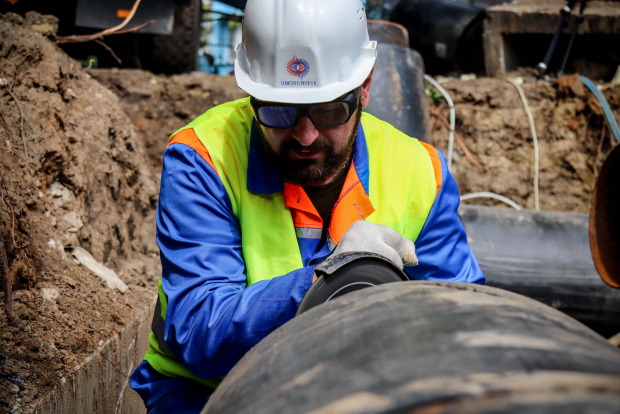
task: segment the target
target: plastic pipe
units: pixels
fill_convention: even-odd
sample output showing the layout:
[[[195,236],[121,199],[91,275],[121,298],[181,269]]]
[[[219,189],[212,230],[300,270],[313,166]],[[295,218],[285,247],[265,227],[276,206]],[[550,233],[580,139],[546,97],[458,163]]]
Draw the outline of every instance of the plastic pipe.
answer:
[[[471,193],[461,196],[460,199],[462,201],[474,198],[493,198],[503,202],[509,205],[515,209],[520,210],[522,209],[517,203],[505,197],[495,193],[489,192],[474,192],[476,193]]]
[[[584,84],[594,95],[599,101],[602,105],[604,112],[608,122],[609,126],[617,141],[620,143],[620,129],[616,121],[609,105],[607,101],[604,96],[594,83],[588,78],[580,75],[579,78]]]
[[[509,208],[487,207],[462,204],[459,209],[459,218],[465,229],[470,247],[487,279],[487,285],[502,288],[537,300],[565,313],[606,337],[620,332],[620,289],[612,289],[601,280],[589,251],[590,243],[588,235],[589,215],[543,211],[524,210],[518,211]],[[611,259],[620,264],[617,253]],[[608,251],[613,251],[614,247],[610,245]]]
[[[445,89],[435,80],[429,75],[425,74],[424,79],[431,83],[443,96],[447,102],[450,108],[450,125],[449,138],[447,160],[448,170],[451,171],[451,167],[453,147],[455,124],[455,113],[454,104],[451,98]]]
[[[534,181],[535,203],[535,210],[540,211],[539,196],[539,148],[536,130],[533,117],[526,98],[522,89],[519,84],[515,80],[507,79],[507,81],[513,85],[517,90],[525,108],[526,112],[529,122],[533,140],[534,146],[534,154],[535,158],[534,165]]]

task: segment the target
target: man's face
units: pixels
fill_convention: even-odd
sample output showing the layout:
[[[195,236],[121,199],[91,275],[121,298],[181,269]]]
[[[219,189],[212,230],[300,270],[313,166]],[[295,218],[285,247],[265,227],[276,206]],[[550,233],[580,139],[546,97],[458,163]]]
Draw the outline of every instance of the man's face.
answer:
[[[360,100],[356,113],[345,124],[330,128],[323,128],[315,126],[309,118],[305,116],[301,117],[296,126],[286,129],[277,129],[260,126],[263,142],[270,154],[271,161],[276,169],[287,181],[304,186],[314,186],[330,183],[351,160],[355,138],[360,122],[362,108],[368,104],[370,83],[372,76],[372,72],[362,86],[360,94]]]
[[[345,124],[330,128],[324,128],[316,127],[307,116],[301,118],[295,127],[287,129],[274,129],[261,126],[261,133],[265,146],[269,151],[271,160],[275,168],[287,181],[304,186],[312,186],[326,184],[338,174],[351,158],[356,135],[361,115],[361,107],[358,106],[356,114]]]

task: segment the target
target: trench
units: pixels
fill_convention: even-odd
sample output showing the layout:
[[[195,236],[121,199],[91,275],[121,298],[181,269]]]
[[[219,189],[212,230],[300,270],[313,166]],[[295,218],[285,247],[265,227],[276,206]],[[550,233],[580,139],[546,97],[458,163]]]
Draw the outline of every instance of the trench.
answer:
[[[66,172],[51,170],[43,173],[55,174],[66,184],[80,174],[103,177],[100,195],[105,195],[109,189],[113,197],[103,200],[113,207],[118,200],[135,200],[131,206],[119,205],[118,211],[135,211],[136,216],[112,218],[123,225],[107,238],[102,261],[112,260],[116,264],[120,263],[123,240],[130,240],[135,237],[145,244],[141,251],[152,253],[150,245],[141,238],[146,222],[140,216],[152,218],[156,191],[148,188],[151,181],[136,185],[133,177],[149,177],[147,173],[133,174],[139,169],[127,160],[135,160],[135,152],[145,151],[160,162],[167,134],[182,126],[209,107],[240,97],[233,79],[210,78],[206,75],[196,73],[172,80],[163,78],[155,79],[152,74],[141,71],[91,71],[93,77],[106,86],[109,90],[95,84],[89,75],[61,56],[58,63],[71,70],[72,78],[52,79],[47,87],[50,91],[61,81],[67,83],[77,94],[76,98],[67,93],[62,102],[59,114],[67,119],[59,119],[57,135],[49,136],[39,143],[32,134],[35,121],[46,119],[34,104],[23,105],[27,120],[26,135],[31,146],[40,145],[43,161],[50,161],[52,155],[60,157],[57,165],[81,158],[74,156],[80,143],[68,128],[76,123],[92,124],[87,116],[80,118],[72,105],[76,102],[82,102],[84,114],[91,108],[91,99],[99,95],[113,103],[111,113],[106,117],[115,120],[113,124],[101,124],[101,134],[92,137],[101,137],[100,141],[118,142],[114,159],[106,152],[93,155],[100,161],[97,165],[85,164],[76,166],[69,163]],[[45,393],[30,406],[22,405],[23,412],[47,413],[140,413],[145,411],[139,396],[129,388],[128,377],[142,359],[148,345],[147,337],[150,331],[150,318],[154,308],[152,303],[132,313],[134,317],[124,321],[124,328],[113,335],[98,347],[97,351],[82,359],[78,366],[63,377],[53,390]],[[497,80],[482,79],[477,82],[461,83],[454,81],[447,87],[451,92],[458,89],[457,98],[461,101],[455,101],[464,109],[459,109],[461,123],[457,128],[472,151],[479,155],[481,162],[489,168],[482,173],[472,167],[464,157],[456,161],[454,174],[465,191],[485,190],[493,186],[506,183],[502,193],[517,195],[528,192],[521,191],[522,184],[528,181],[525,173],[519,173],[529,169],[530,151],[528,146],[520,144],[517,149],[511,148],[502,135],[492,131],[514,130],[514,137],[510,139],[510,144],[521,141],[526,142],[523,130],[509,113],[516,112],[502,91],[511,86]],[[530,296],[535,297],[531,290],[539,292],[536,299],[562,310],[598,331],[613,334],[617,326],[597,327],[582,318],[579,313],[593,319],[600,318],[600,306],[607,306],[605,312],[616,307],[618,296],[608,299],[605,295],[613,291],[602,284],[598,278],[591,263],[584,263],[573,279],[566,273],[572,268],[560,262],[555,263],[556,267],[550,278],[536,278],[536,274],[530,269],[528,282],[523,284],[523,274],[502,274],[501,270],[493,271],[493,262],[485,259],[500,256],[498,252],[488,248],[478,251],[472,247],[483,263],[483,270],[488,273],[490,284]],[[568,177],[575,182],[584,184],[576,196],[573,192],[569,196],[579,201],[564,204],[551,202],[561,198],[555,194],[569,193],[557,189],[557,178],[548,178],[546,201],[555,209],[570,209],[574,211],[584,211],[587,198],[587,184],[590,177],[590,166],[578,158],[566,156],[562,153],[548,151],[550,159],[558,158],[556,168],[562,171],[562,177]],[[564,258],[581,258],[588,262],[589,250],[583,241],[587,231],[587,216],[581,215],[564,226],[562,231],[567,231],[562,238],[546,232],[551,240],[573,240],[577,242],[574,250],[566,250]],[[521,243],[533,243],[534,251],[539,251],[541,246],[552,247],[537,236],[540,229],[554,228],[552,216],[558,213],[542,212],[537,214],[521,213],[527,225],[523,228],[530,231],[518,239]],[[594,289],[604,295],[584,305],[594,307],[589,310],[582,307],[571,314],[570,305],[564,305],[561,298],[562,283],[574,281],[585,274],[588,284],[570,288],[582,295]],[[14,190],[28,185],[39,188],[41,184],[33,174],[26,175],[26,171],[39,171],[40,166],[34,158],[25,163],[24,178],[16,160],[14,170],[20,174],[9,187]],[[506,209],[491,209],[492,214],[479,213],[476,223],[471,222],[470,237],[477,238],[475,225],[486,226],[503,214],[508,215],[506,220],[514,224],[523,222]],[[87,222],[80,239],[93,251],[98,241],[95,237],[101,230],[95,226],[99,220],[98,212],[87,215],[91,223]],[[7,121],[14,137],[19,137],[19,117],[10,97],[4,97],[2,104],[12,116]],[[485,111],[489,111],[487,101],[493,101],[493,110],[500,124],[489,127],[487,132],[477,128],[476,124],[485,125],[479,117],[488,117]],[[440,150],[445,146],[443,140],[448,134],[439,121],[428,127],[434,134],[433,140]],[[18,83],[15,90],[16,96],[24,101],[28,98],[35,102],[36,93],[43,95],[45,88],[31,90]],[[598,124],[596,129],[584,122],[574,128],[585,128],[584,137],[595,136],[596,140],[591,139],[586,143],[596,149],[601,129]],[[58,280],[73,289],[85,284],[86,277],[79,278],[75,275],[71,277],[58,276]],[[539,89],[551,96],[552,86],[531,84],[528,93],[540,97]],[[127,274],[134,286],[145,281],[152,287],[156,282],[147,275],[131,276]],[[548,130],[545,134],[547,140],[555,145],[558,126],[549,121]],[[579,96],[572,96],[560,99],[558,105],[573,105],[584,100]],[[600,140],[603,150],[592,163],[595,167],[601,160],[602,156],[608,149],[607,140]],[[56,228],[44,235],[59,240],[63,229]],[[608,312],[603,319],[610,323],[620,320],[614,312]],[[21,210],[27,212],[36,210],[27,198]],[[92,191],[87,207],[97,204],[96,191]],[[512,156],[503,158],[506,162],[500,163],[493,161],[505,151]],[[443,116],[439,110],[447,108],[434,105],[436,121]],[[115,86],[134,83],[134,87],[116,88],[105,84],[107,80]],[[41,39],[25,35],[20,37],[16,36],[14,43],[26,39]],[[66,141],[73,146],[71,151],[60,151]],[[531,197],[523,196],[523,205],[531,206]],[[46,56],[52,56],[52,50],[46,42],[45,49]],[[58,261],[68,270],[74,264]],[[520,253],[517,242],[510,253]],[[579,144],[579,140],[571,140],[572,135],[562,141],[566,143],[574,141]],[[580,153],[579,149],[567,149],[566,153]],[[148,106],[149,116],[145,115],[145,110],[138,103]],[[139,126],[137,136],[130,122]],[[618,87],[606,91],[618,95]],[[522,151],[525,155],[518,157],[513,156],[518,151]],[[398,93],[391,97],[397,100],[403,99]],[[142,141],[152,144],[144,150]],[[486,182],[472,179],[468,176],[479,178],[483,177]],[[76,200],[76,212],[80,207],[81,200]],[[112,91],[119,96],[119,101],[113,99]],[[489,244],[496,247],[499,243],[498,239]],[[50,149],[46,147],[50,142],[57,146]],[[424,89],[418,88],[416,93],[421,94]],[[121,114],[120,102],[126,114]],[[570,197],[563,194],[561,201]],[[517,255],[510,260],[520,260]],[[27,63],[36,68],[36,63]],[[21,156],[18,150],[15,159]],[[139,190],[141,184],[146,190]],[[416,61],[412,58],[410,66]],[[375,103],[382,104],[378,98]],[[46,238],[42,244],[49,243]],[[545,114],[549,118],[554,114]]]

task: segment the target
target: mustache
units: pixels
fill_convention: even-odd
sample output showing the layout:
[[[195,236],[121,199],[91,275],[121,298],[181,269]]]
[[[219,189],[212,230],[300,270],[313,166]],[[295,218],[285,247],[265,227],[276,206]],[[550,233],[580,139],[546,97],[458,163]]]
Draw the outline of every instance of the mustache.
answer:
[[[332,144],[327,141],[317,139],[310,144],[312,145],[306,146],[301,145],[296,139],[290,139],[289,141],[282,143],[280,149],[280,153],[287,152],[285,151],[292,150],[297,151],[302,150],[314,152],[328,149],[332,148]]]

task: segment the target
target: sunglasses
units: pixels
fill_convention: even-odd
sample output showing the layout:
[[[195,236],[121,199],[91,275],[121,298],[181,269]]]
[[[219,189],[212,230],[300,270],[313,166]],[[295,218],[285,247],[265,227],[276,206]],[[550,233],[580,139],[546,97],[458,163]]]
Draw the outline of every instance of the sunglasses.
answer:
[[[253,97],[250,98],[250,102],[257,120],[263,126],[276,129],[285,129],[295,127],[302,116],[307,116],[315,126],[323,128],[329,128],[342,125],[349,121],[356,111],[358,106],[361,87],[359,87],[348,94],[335,100],[326,103],[308,104],[285,104],[261,101],[257,100]]]

